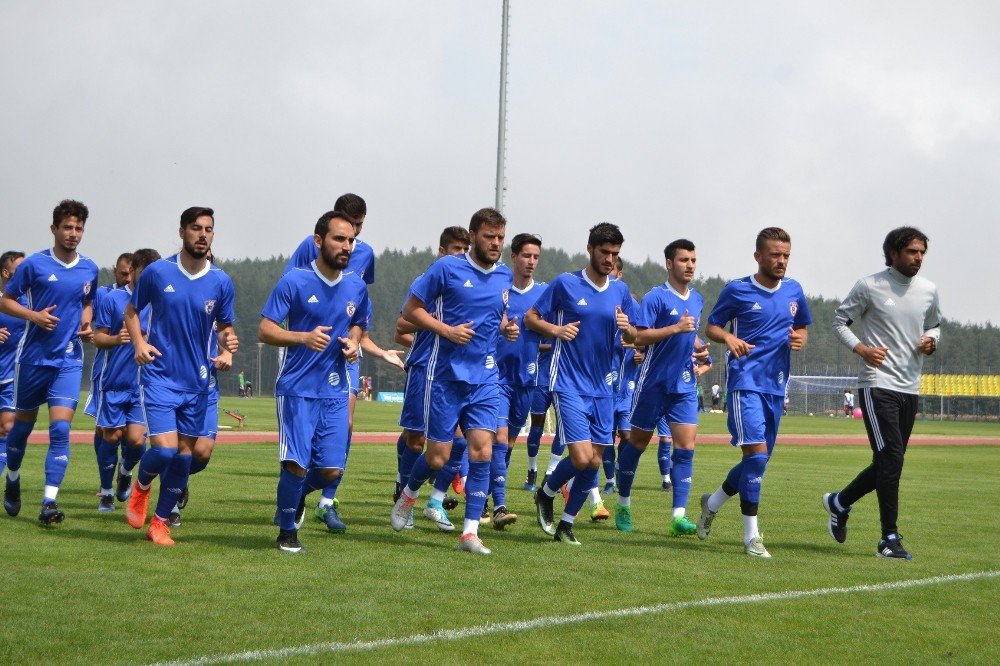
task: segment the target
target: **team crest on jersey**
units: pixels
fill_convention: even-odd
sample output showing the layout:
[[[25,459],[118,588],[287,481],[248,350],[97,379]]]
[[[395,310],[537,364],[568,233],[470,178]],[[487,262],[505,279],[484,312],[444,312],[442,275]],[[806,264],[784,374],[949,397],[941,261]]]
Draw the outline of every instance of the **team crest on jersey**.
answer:
[[[213,300],[208,300],[204,301],[204,309],[207,315],[211,315],[213,312],[216,304],[216,300],[212,299]]]
[[[354,301],[348,301],[346,308],[346,312],[349,317],[352,317],[356,311],[356,305]]]
[[[792,317],[796,316],[798,310],[798,306],[797,301],[793,301],[789,303],[789,305],[790,313]]]
[[[331,372],[328,376],[328,382],[330,385],[335,387],[339,385],[341,380],[340,375],[336,372]]]
[[[91,284],[92,283],[88,282],[83,284],[83,292],[85,296],[89,294],[91,290]]]

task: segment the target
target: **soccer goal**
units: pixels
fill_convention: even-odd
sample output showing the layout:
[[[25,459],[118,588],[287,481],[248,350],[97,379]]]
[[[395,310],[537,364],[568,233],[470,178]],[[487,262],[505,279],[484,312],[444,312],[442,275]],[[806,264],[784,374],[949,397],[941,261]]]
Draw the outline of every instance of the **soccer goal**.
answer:
[[[857,377],[851,376],[793,376],[789,378],[786,388],[786,395],[788,399],[788,411],[796,413],[843,415],[844,394],[848,389],[856,395]],[[855,406],[858,400],[855,395]]]

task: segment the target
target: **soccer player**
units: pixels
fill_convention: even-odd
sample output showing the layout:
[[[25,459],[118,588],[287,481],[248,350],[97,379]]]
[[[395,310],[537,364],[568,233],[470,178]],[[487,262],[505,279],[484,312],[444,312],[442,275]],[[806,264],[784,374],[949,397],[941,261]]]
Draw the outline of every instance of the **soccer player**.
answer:
[[[758,265],[756,274],[730,281],[722,290],[715,306],[709,316],[706,335],[712,340],[726,345],[728,351],[727,366],[727,386],[728,424],[732,444],[742,449],[742,460],[732,468],[722,485],[714,493],[702,495],[697,532],[699,539],[707,539],[715,515],[730,497],[739,494],[744,525],[745,552],[751,556],[770,558],[759,533],[757,517],[764,472],[775,443],[782,411],[786,383],[790,373],[790,351],[800,351],[806,344],[811,316],[802,288],[796,281],[785,276],[790,255],[791,241],[787,232],[777,227],[768,227],[758,233],[754,257]],[[731,326],[729,332],[723,328],[727,323]]]
[[[14,421],[14,403],[13,394],[15,359],[16,351],[25,328],[25,320],[12,316],[0,311],[0,472],[5,468],[7,459],[6,440]],[[0,255],[0,293],[4,289],[7,283],[25,257],[24,252],[8,251]],[[17,301],[23,306],[27,307],[27,299],[22,295]]]
[[[161,257],[154,249],[142,249],[129,256],[129,282],[121,289],[108,289],[99,301],[94,320],[94,344],[103,354],[103,362],[93,385],[97,400],[95,416],[99,440],[99,468],[101,475],[101,488],[100,511],[115,510],[114,497],[123,502],[127,500],[131,490],[132,471],[144,452],[146,429],[140,401],[138,379],[131,340],[124,324],[124,315],[138,279],[145,267]],[[114,496],[111,488],[117,466],[118,477]],[[122,459],[119,467],[117,456],[119,444],[122,450]]]
[[[897,530],[899,484],[906,450],[917,410],[923,357],[935,353],[940,335],[941,314],[937,290],[933,283],[918,275],[928,248],[928,237],[916,228],[904,226],[890,231],[882,245],[887,270],[864,277],[857,282],[835,313],[833,327],[837,338],[861,358],[858,385],[859,400],[873,455],[872,463],[842,490],[824,495],[823,504],[829,515],[829,530],[836,542],[843,543],[847,537],[846,523],[853,504],[874,490],[877,494],[882,535],[875,552],[881,557],[911,559]],[[850,329],[853,324],[860,324],[860,336]]]
[[[559,275],[525,316],[525,325],[543,336],[555,338],[550,384],[562,441],[568,445],[569,456],[561,461],[535,495],[538,521],[545,533],[566,544],[580,545],[571,531],[575,517],[596,485],[604,447],[613,445],[615,347],[620,331],[626,344],[634,342],[636,330],[629,321],[635,314],[632,297],[625,282],[609,279],[624,240],[617,226],[604,222],[590,229],[587,248],[590,260],[584,270]],[[554,525],[553,497],[572,478],[574,483],[558,526]]]
[[[694,359],[697,331],[703,308],[703,298],[690,285],[695,276],[696,256],[694,243],[686,239],[678,239],[667,245],[664,252],[668,281],[651,289],[643,298],[636,321],[637,332],[636,345],[646,347],[643,363],[639,372],[629,420],[632,425],[631,437],[619,451],[619,491],[614,520],[618,529],[625,532],[633,531],[630,495],[640,456],[644,453],[660,420],[665,419],[673,446],[671,472],[673,491],[673,516],[667,532],[672,536],[693,534],[697,528],[686,516],[686,505],[690,490],[698,416]],[[660,429],[660,436],[668,433]]]
[[[292,269],[282,276],[264,305],[258,336],[263,343],[288,348],[275,388],[279,426],[279,460],[282,466],[277,489],[277,511],[279,531],[275,546],[281,551],[292,553],[304,552],[297,533],[297,512],[304,510],[304,497],[309,491],[326,485],[341,473],[346,463],[349,433],[348,410],[351,385],[348,379],[348,362],[355,362],[363,330],[368,329],[371,311],[366,285],[359,275],[346,272],[355,238],[354,225],[345,212],[329,211],[316,222],[314,240],[318,255],[308,269]],[[306,473],[317,480],[311,485]],[[287,329],[280,324],[287,319]]]
[[[36,421],[38,409],[42,403],[48,403],[50,423],[49,429],[50,443],[45,463],[45,491],[39,521],[43,526],[61,522],[66,518],[56,503],[59,487],[64,479],[70,456],[69,440],[70,424],[77,407],[83,367],[83,352],[81,340],[90,342],[92,335],[92,299],[99,269],[92,260],[78,253],[89,211],[83,203],[73,200],[64,200],[54,208],[51,229],[54,239],[54,248],[33,254],[23,261],[5,286],[0,304],[0,311],[27,322],[15,359],[14,399],[15,419],[7,438],[7,476],[3,506],[9,515],[16,516],[21,509],[20,470],[28,437]],[[22,305],[17,299],[27,296],[27,305]]]
[[[497,349],[497,363],[499,370],[499,391],[497,440],[493,447],[491,466],[491,489],[494,502],[492,526],[501,531],[509,524],[516,522],[517,516],[506,508],[506,479],[511,451],[521,431],[525,426],[530,408],[531,390],[538,372],[537,361],[540,336],[531,330],[523,332],[515,341],[500,340]],[[534,281],[533,276],[539,262],[541,250],[541,239],[534,234],[522,233],[514,236],[511,245],[511,254],[514,278],[513,286],[510,290],[506,313],[509,322],[523,321],[524,315],[546,289],[547,284]]]
[[[497,341],[501,331],[508,340],[516,339],[519,332],[516,323],[507,322],[504,313],[513,279],[510,269],[499,263],[507,221],[496,209],[484,208],[472,215],[469,228],[472,248],[465,256],[446,256],[434,263],[412,287],[403,312],[408,321],[435,334],[426,370],[427,396],[425,423],[426,450],[415,461],[408,482],[391,511],[390,522],[393,530],[402,531],[422,485],[433,471],[441,469],[450,457],[456,427],[460,426],[468,441],[469,469],[463,530],[458,546],[459,550],[486,555],[491,553],[478,536],[478,529],[489,490],[490,464],[498,415],[498,376],[496,360]]]
[[[199,438],[207,436],[205,429],[210,377],[207,354],[213,335],[213,325],[218,327],[218,345],[234,354],[239,344],[233,325],[235,290],[228,275],[210,263],[208,257],[215,234],[214,210],[206,207],[190,207],[181,214],[179,233],[183,248],[174,258],[155,261],[143,270],[125,311],[124,322],[133,345],[135,362],[139,365],[140,397],[151,445],[142,456],[126,509],[127,522],[135,529],[143,528],[146,519],[151,485],[156,476],[162,475],[158,500],[146,537],[161,547],[173,545],[168,519],[190,475],[193,449]],[[149,307],[144,334],[139,314]]]

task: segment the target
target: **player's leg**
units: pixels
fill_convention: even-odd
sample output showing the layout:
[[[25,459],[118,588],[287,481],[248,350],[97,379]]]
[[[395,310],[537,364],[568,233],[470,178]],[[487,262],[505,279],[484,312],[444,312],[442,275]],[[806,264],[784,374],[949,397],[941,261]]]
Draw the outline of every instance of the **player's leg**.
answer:
[[[178,412],[184,400],[184,394],[155,387],[141,387],[140,392],[140,402],[148,429],[149,446],[140,459],[126,508],[126,520],[135,529],[140,529],[145,525],[152,482],[164,472],[178,451]]]
[[[54,368],[16,364],[12,388],[14,412],[14,418],[7,436],[7,468],[4,499],[5,511],[11,516],[17,516],[21,507],[20,469],[26,449],[27,441],[36,421],[39,407],[46,401],[49,386],[58,371]]]
[[[59,489],[65,477],[70,457],[70,425],[76,410],[82,377],[82,366],[65,366],[57,371],[47,390],[47,400],[49,408],[49,436],[50,442],[45,462],[45,488],[42,507],[39,517],[39,522],[44,525],[62,522],[64,515],[56,503]]]
[[[528,472],[524,486],[525,490],[533,492],[537,489],[537,460],[544,428],[546,413],[550,403],[548,391],[543,387],[536,386],[531,390],[530,425],[526,443],[527,452]]]
[[[496,438],[492,446],[490,465],[490,490],[494,503],[494,507],[498,510],[502,508],[506,511],[506,489],[507,457],[509,450],[509,425],[511,413],[511,401],[518,388],[501,383],[497,388],[497,417],[494,427]],[[502,529],[506,524],[494,527]],[[516,521],[516,516],[510,522]]]
[[[571,447],[570,457],[580,459],[588,458],[573,480],[573,487],[557,527],[554,540],[571,545],[581,545],[572,532],[573,523],[585,500],[596,489],[605,448],[613,444],[615,405],[615,397],[609,396],[605,398],[586,397],[582,400],[587,421],[587,433],[591,440],[587,442],[578,442]]]
[[[118,449],[125,431],[126,415],[130,393],[126,391],[102,391],[93,410],[96,425],[97,441],[97,457],[101,494],[98,511],[111,511],[115,509],[113,488],[115,471],[118,466]]]
[[[9,432],[13,425],[14,419],[14,414],[12,388],[13,381],[4,384],[0,384],[0,473],[6,468],[7,455],[6,444],[6,439]]]
[[[423,510],[423,515],[432,521],[442,531],[449,532],[454,530],[455,526],[451,521],[445,505],[447,490],[457,476],[462,474],[463,462],[467,465],[467,455],[468,443],[461,430],[457,430],[453,439],[450,454],[448,460],[434,476],[433,486],[428,501]]]
[[[615,525],[620,531],[631,532],[633,528],[631,509],[631,491],[638,468],[640,457],[645,451],[652,437],[652,432],[664,409],[661,396],[652,391],[646,391],[639,388],[634,394],[628,421],[631,427],[629,437],[619,449],[617,482],[618,486],[618,495],[615,507]]]
[[[127,501],[131,493],[133,471],[144,453],[146,444],[146,430],[138,400],[138,393],[135,392],[135,401],[130,403],[124,435],[121,439],[121,456],[116,483],[116,498],[121,502]]]
[[[470,385],[460,416],[461,427],[468,441],[468,452],[469,468],[467,481],[465,485],[466,494],[465,515],[461,537],[458,546],[459,550],[487,555],[491,552],[482,542],[478,534],[479,525],[482,521],[490,486],[490,475],[493,459],[493,446],[496,440],[495,428],[499,418],[500,388],[497,384]]]
[[[584,442],[588,445],[576,448],[568,447],[570,455],[564,458],[553,453],[553,458],[559,461],[554,466],[550,463],[551,471],[547,472],[540,487],[535,493],[536,515],[540,526],[547,535],[554,536],[556,531],[553,506],[555,494],[589,464],[592,453],[588,412],[583,397],[575,394],[553,392],[552,397],[556,415],[556,439],[553,443],[553,452],[557,441],[565,449],[565,442]]]
[[[672,486],[671,474],[671,455],[673,444],[670,434],[670,428],[666,418],[664,417],[659,419],[656,426],[658,441],[657,461],[661,477],[661,490],[665,492],[671,490]]]
[[[350,384],[349,409],[349,426],[347,446],[347,456],[349,457],[355,409],[357,401],[359,363],[347,363],[347,370]],[[346,472],[346,467],[323,490],[316,509],[317,513],[322,510],[332,506],[336,507],[339,503],[336,498],[337,492]]]
[[[696,533],[696,526],[686,515],[686,509],[693,477],[693,463],[698,417],[696,394],[692,393],[672,394],[669,400],[664,419],[668,421],[673,447],[671,472],[672,490],[672,517],[668,532],[672,537]]]
[[[879,390],[870,388],[860,388],[858,392],[859,400],[862,409],[863,419],[872,452],[872,462],[857,474],[853,480],[839,492],[828,493],[823,496],[823,505],[828,515],[828,531],[837,542],[842,543],[847,540],[847,524],[852,506],[863,497],[876,490],[878,473],[880,442],[882,441],[881,430],[894,427],[889,423],[880,421],[880,411],[876,408],[875,399],[871,392]]]

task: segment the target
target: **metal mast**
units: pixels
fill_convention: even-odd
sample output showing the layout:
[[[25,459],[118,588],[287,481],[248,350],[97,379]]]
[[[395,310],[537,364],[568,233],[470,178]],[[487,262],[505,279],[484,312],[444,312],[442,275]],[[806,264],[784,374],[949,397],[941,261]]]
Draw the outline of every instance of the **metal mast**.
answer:
[[[509,0],[503,0],[502,27],[501,57],[499,103],[498,139],[497,156],[495,208],[502,212],[503,208],[505,189],[505,160],[506,102],[507,70],[508,35],[509,17]]]

